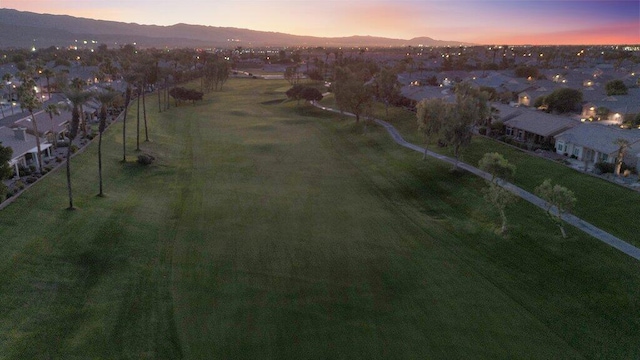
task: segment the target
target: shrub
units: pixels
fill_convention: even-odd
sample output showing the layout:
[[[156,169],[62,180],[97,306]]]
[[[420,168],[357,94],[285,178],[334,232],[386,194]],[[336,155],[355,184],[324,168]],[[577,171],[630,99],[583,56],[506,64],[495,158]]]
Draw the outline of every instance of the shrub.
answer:
[[[487,128],[485,126],[481,126],[480,128],[479,126],[478,133],[481,135],[486,135],[487,133]]]
[[[595,164],[595,168],[602,174],[607,173],[613,173],[615,170],[615,165],[611,163],[601,162],[599,162]]]
[[[15,187],[20,190],[24,189],[27,186],[20,180],[19,180],[15,182],[14,187]]]
[[[78,150],[78,146],[74,144],[72,144],[71,147],[71,151],[72,153],[76,153]]]
[[[137,160],[138,163],[142,165],[148,165],[152,164],[155,160],[155,156],[154,158],[152,155],[145,153],[141,153],[143,154],[138,155]]]

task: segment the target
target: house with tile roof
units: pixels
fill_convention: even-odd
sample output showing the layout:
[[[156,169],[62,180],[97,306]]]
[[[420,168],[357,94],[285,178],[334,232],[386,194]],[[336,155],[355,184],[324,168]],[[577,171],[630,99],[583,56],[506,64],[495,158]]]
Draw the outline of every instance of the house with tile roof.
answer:
[[[621,95],[607,96],[595,101],[590,101],[584,104],[581,116],[584,119],[590,119],[604,121],[608,124],[619,125],[624,121],[625,117],[640,114],[640,88],[630,88],[627,95]]]
[[[627,141],[629,146],[623,162],[630,166],[638,167],[638,161],[640,153],[640,130],[626,130],[613,126],[607,126],[599,124],[587,123],[583,123],[555,136],[555,145],[556,153],[571,156],[582,161],[595,163],[599,162],[614,163],[620,146],[615,143],[619,139],[623,139]]]
[[[19,176],[19,167],[27,167],[32,165],[38,168],[37,145],[35,136],[27,133],[26,128],[22,127],[14,128],[13,129],[2,126],[0,129],[0,143],[4,147],[10,147],[13,151],[12,158],[9,163],[14,169],[16,176]],[[45,139],[40,139],[43,158],[51,157],[51,151],[52,144],[48,143]]]
[[[53,143],[64,140],[68,129],[67,127],[71,119],[71,113],[70,111],[59,108],[60,115],[55,115],[51,118],[46,112],[42,110],[34,113],[34,115],[39,134],[38,135],[42,138],[46,138],[49,143]],[[13,128],[26,128],[28,133],[32,135],[36,135],[33,130],[32,119],[30,115],[29,115],[14,122],[10,127]]]
[[[503,120],[505,127],[505,134],[518,141],[525,142],[530,142],[536,144],[544,144],[553,145],[555,140],[554,136],[580,124],[580,122],[569,117],[554,115],[539,111],[521,108],[520,112],[511,114],[510,118]]]

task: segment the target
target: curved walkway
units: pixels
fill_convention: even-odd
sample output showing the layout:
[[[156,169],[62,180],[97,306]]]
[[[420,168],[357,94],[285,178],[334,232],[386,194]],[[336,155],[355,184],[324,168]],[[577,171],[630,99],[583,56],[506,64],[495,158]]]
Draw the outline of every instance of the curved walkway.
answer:
[[[618,238],[571,214],[565,214],[561,217],[568,223],[599,240],[640,261],[640,249]],[[499,185],[525,200],[546,211],[546,202],[542,199],[527,191],[511,183],[501,181]],[[452,164],[457,164],[457,166],[486,180],[491,180],[491,175],[475,167],[450,157],[435,153],[431,151],[426,151],[427,155]],[[382,120],[377,119],[373,119],[374,122],[385,128],[395,142],[404,147],[425,154],[424,148],[408,142],[399,133],[392,125]],[[313,105],[323,110],[350,116],[356,116],[353,114],[322,106],[314,102]]]

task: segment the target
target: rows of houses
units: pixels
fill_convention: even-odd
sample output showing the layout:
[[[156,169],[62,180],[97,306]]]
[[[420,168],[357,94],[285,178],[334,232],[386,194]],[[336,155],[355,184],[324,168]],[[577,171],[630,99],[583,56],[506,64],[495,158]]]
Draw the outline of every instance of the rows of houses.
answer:
[[[640,169],[640,129],[620,129],[624,119],[640,114],[640,88],[638,88],[639,74],[633,73],[625,75],[622,71],[615,72],[603,65],[603,69],[580,69],[562,72],[549,70],[543,79],[529,79],[517,78],[503,72],[477,73],[439,74],[440,86],[419,86],[407,75],[402,90],[403,95],[417,101],[427,98],[440,98],[446,101],[454,101],[455,97],[452,89],[444,82],[453,76],[480,86],[494,88],[498,93],[505,92],[515,94],[509,104],[495,103],[491,105],[498,111],[498,120],[503,122],[506,136],[516,141],[548,148],[557,154],[588,163],[594,164],[599,162],[614,163],[620,150],[619,139],[625,140],[627,145],[625,150],[624,163],[629,167]],[[535,99],[549,94],[557,89],[567,87],[576,88],[582,90],[584,101],[581,112],[568,115],[554,115],[534,108]],[[607,96],[605,90],[606,82],[621,77],[630,90],[627,95]]]
[[[23,112],[8,124],[0,127],[0,145],[12,148],[13,152],[10,164],[14,170],[15,177],[21,177],[24,168],[39,168],[37,153],[37,136],[39,140],[43,161],[48,162],[54,157],[53,148],[60,142],[67,140],[68,126],[71,119],[71,113],[68,106],[65,106],[66,101],[58,101],[58,108],[59,114],[49,114],[43,110],[35,112],[33,118],[28,112]],[[85,117],[89,122],[93,118],[100,106],[97,101],[89,101],[83,107]],[[32,126],[35,119],[36,127]],[[36,134],[35,127],[38,131]]]

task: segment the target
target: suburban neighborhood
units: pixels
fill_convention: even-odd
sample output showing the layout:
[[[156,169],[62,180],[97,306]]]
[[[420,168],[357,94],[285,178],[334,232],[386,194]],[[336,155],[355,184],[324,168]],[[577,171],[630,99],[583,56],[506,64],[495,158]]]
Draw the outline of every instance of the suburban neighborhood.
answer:
[[[64,359],[640,359],[640,45],[637,1],[372,1],[330,2],[242,0],[134,2],[2,0],[0,11],[0,287],[0,360]]]

